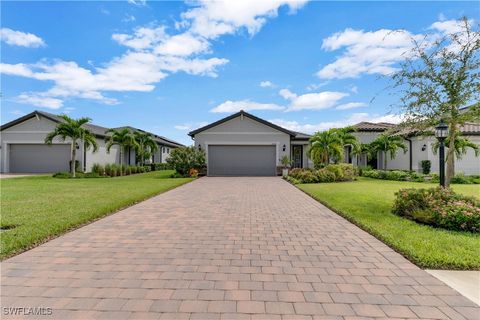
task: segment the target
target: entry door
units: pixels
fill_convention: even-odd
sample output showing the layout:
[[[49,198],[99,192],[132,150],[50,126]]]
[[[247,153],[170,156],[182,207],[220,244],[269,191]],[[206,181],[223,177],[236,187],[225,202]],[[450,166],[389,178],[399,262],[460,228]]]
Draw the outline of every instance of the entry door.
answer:
[[[292,146],[293,160],[293,167],[296,168],[302,168],[303,166],[303,146],[301,145],[294,145]]]

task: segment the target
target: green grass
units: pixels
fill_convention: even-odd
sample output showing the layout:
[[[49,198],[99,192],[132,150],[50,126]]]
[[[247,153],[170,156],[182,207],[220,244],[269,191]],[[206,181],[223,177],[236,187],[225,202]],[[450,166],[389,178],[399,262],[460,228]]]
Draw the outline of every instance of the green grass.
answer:
[[[441,269],[459,269],[463,270],[480,269],[480,235],[466,232],[454,232],[419,224],[391,213],[395,192],[402,188],[426,188],[436,186],[433,184],[379,180],[366,178],[361,178],[357,181],[341,183],[309,184],[302,184],[298,187],[345,218],[351,221],[378,238],[419,266],[424,268]],[[454,190],[465,195],[480,196],[480,185],[453,185]]]
[[[19,253],[73,229],[143,200],[193,180],[189,178],[169,178],[173,171],[166,170],[115,178],[66,179],[59,179],[48,176],[42,176],[6,179],[1,179],[1,228],[16,226],[9,230],[1,232],[1,252],[0,256],[2,259]]]

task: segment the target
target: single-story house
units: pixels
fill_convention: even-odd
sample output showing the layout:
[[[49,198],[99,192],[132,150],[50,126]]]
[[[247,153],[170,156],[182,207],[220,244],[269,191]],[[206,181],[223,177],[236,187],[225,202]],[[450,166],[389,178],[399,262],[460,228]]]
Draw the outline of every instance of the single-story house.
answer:
[[[206,151],[207,172],[208,176],[274,176],[278,174],[282,156],[288,156],[292,161],[292,166],[298,168],[313,167],[313,163],[308,158],[306,154],[309,139],[309,135],[289,130],[259,118],[242,110],[234,114],[210,124],[190,132],[189,135],[194,141],[195,148]]]
[[[431,164],[431,172],[439,173],[439,157],[438,153],[434,153],[432,147],[438,140],[433,136],[428,136],[417,134],[413,132],[401,135],[407,148],[406,152],[400,149],[392,160],[391,154],[387,154],[387,170],[410,170],[422,172],[421,160],[430,160]],[[385,133],[396,134],[397,129],[395,124],[383,122],[379,123],[361,122],[353,126],[356,130],[354,134],[361,144],[367,144],[376,139],[380,134]],[[455,158],[455,171],[463,173],[467,175],[480,175],[480,158],[475,156],[473,149],[468,149],[466,154],[459,158]],[[351,154],[351,149],[347,145],[346,150],[346,161],[358,166],[364,166],[369,165],[377,169],[384,169],[384,152],[379,152],[376,156],[368,160],[366,154],[356,156]],[[469,122],[459,128],[462,135],[474,143],[480,146],[480,123]]]
[[[55,129],[56,125],[63,120],[56,115],[41,111],[33,111],[33,112],[0,126],[0,172],[9,173],[44,173],[68,171],[70,164],[70,151],[71,145],[68,141],[62,141],[58,138],[54,139],[53,145],[46,145],[44,141],[47,134]],[[83,171],[88,172],[95,163],[103,165],[107,164],[120,163],[120,154],[118,146],[114,146],[107,153],[105,140],[108,128],[92,124],[88,124],[84,126],[96,136],[99,149],[95,154],[91,148],[86,150],[81,142],[77,146],[77,159]],[[159,147],[151,161],[160,163],[164,163],[169,154],[171,149],[183,146],[184,145],[163,137],[152,134]],[[125,154],[125,164],[135,164],[135,154],[133,149]],[[133,131],[139,129],[128,127]]]

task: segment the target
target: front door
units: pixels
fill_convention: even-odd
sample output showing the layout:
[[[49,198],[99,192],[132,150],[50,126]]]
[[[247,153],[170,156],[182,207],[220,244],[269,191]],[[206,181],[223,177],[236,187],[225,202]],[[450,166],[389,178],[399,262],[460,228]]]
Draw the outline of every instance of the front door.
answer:
[[[302,168],[303,166],[303,146],[301,145],[293,145],[292,148],[292,152],[293,156],[292,157],[293,163],[293,167],[296,168]]]

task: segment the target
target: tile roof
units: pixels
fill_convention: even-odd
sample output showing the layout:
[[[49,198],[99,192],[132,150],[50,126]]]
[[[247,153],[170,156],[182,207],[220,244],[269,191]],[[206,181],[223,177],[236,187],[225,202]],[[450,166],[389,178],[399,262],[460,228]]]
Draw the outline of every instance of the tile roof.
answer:
[[[369,122],[361,122],[351,126],[354,128],[358,131],[385,131],[387,130],[395,127],[395,124],[384,122],[375,123]]]

